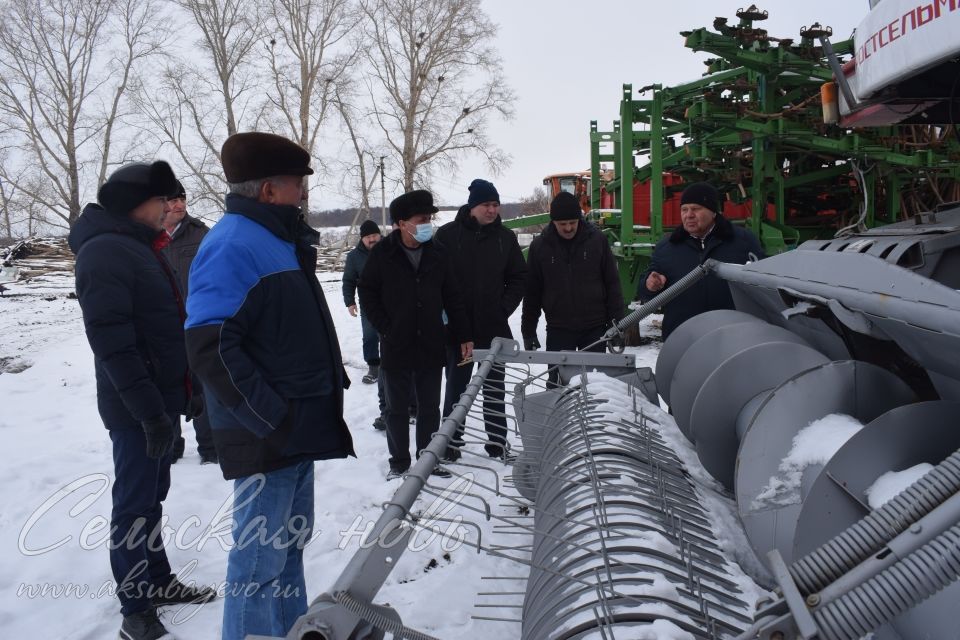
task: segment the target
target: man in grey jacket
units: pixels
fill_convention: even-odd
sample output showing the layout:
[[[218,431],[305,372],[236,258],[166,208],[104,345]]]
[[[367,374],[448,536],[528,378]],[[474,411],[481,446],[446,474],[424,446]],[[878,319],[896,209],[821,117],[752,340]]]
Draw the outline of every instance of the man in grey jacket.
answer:
[[[169,210],[163,221],[165,236],[161,235],[158,242],[165,257],[170,265],[185,301],[188,293],[187,285],[190,266],[208,229],[201,221],[188,215],[185,189],[181,182],[177,181],[177,194],[168,200]],[[210,429],[209,419],[205,411],[193,419],[201,464],[217,463],[217,456]],[[179,434],[174,442],[171,461],[175,462],[184,456],[185,441],[182,436],[181,425],[178,418],[175,432]],[[201,402],[202,391],[199,381],[194,378],[192,381],[194,401]]]

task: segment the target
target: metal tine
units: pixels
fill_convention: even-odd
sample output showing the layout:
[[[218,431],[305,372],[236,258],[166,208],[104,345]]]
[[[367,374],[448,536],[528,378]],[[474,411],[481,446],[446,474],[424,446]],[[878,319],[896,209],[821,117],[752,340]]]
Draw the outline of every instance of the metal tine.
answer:
[[[585,526],[589,526],[588,522],[562,515],[546,509],[537,509],[538,513],[565,521],[575,525]],[[573,482],[563,476],[551,473],[545,473],[541,472],[541,475],[550,477],[564,481],[572,485],[574,484],[579,485],[586,483],[581,483]],[[719,556],[708,548],[697,545],[697,548],[701,555],[713,556],[714,557]],[[621,535],[630,535],[620,528],[610,526],[608,531]],[[709,546],[716,546],[716,544],[708,539],[697,535],[699,540]],[[625,490],[637,489],[635,487],[622,487],[616,486]],[[706,527],[702,528],[706,531],[710,530]],[[651,530],[657,530],[652,525]],[[665,526],[664,531],[670,531]]]
[[[608,599],[599,586],[601,580],[599,570],[595,570],[598,588],[596,589],[600,611],[603,615],[602,621],[597,617],[598,624],[603,638],[607,637],[603,627],[608,626],[610,630],[610,640],[615,640],[613,633],[613,628],[614,622],[610,608]],[[594,611],[596,617],[596,612],[597,608],[595,606]]]
[[[537,564],[530,560],[519,558],[490,547],[486,547],[473,542],[468,539],[461,539],[456,539],[464,544],[477,545],[478,552],[482,550],[491,555],[509,560],[521,565],[530,567],[570,582],[575,582],[592,589],[596,584],[574,576]],[[608,595],[638,605],[643,605],[644,602],[630,595],[616,591],[612,584],[602,587],[607,591]],[[451,537],[446,533],[418,523],[408,521],[414,528],[429,530],[443,537]],[[630,568],[636,568],[621,562],[618,566]],[[511,579],[513,578],[484,577],[484,579]]]
[[[521,623],[524,621],[522,619],[508,618],[502,618],[486,616],[481,616],[471,615],[471,620],[481,620],[499,622],[506,622]]]
[[[612,582],[612,572],[604,543],[601,535],[601,551],[596,551],[584,545],[546,531],[539,531],[540,535],[558,542],[565,546],[573,547],[591,556],[600,558],[605,564],[608,575]],[[644,568],[633,563],[618,561],[618,566],[628,568],[638,572],[643,572]],[[537,532],[535,528],[514,523],[516,528],[525,530],[532,534]],[[490,518],[505,522],[509,522],[503,516],[493,513]],[[477,508],[466,504],[460,504],[461,508],[473,511],[480,512]],[[585,524],[560,516],[554,516],[561,520],[577,524]],[[620,532],[621,536],[627,538],[628,534]],[[430,518],[434,520],[445,521],[441,518]],[[471,522],[473,526],[478,528],[476,524]]]
[[[564,475],[561,475],[554,472],[548,472],[540,471],[541,477],[546,477],[559,480],[571,485],[577,485],[586,484],[583,482],[576,482]],[[662,475],[658,475],[655,487],[658,491],[658,495],[664,508],[668,508],[665,487],[663,482]],[[537,509],[539,513],[566,520],[574,524],[587,525],[587,523],[573,519],[548,511]],[[599,483],[605,487],[614,487],[626,492],[632,492],[639,488],[622,485],[613,485],[600,478]],[[577,451],[568,450],[571,454],[580,455]],[[615,528],[610,528],[611,531],[620,532],[620,530]],[[708,549],[703,552],[709,553]]]
[[[476,499],[484,505],[485,519],[490,522],[491,516],[490,504],[483,498],[471,492],[457,490],[457,496],[468,496]],[[422,491],[457,505],[462,504],[452,499],[447,497],[444,492],[436,491],[437,487],[429,484],[429,483],[422,488]]]

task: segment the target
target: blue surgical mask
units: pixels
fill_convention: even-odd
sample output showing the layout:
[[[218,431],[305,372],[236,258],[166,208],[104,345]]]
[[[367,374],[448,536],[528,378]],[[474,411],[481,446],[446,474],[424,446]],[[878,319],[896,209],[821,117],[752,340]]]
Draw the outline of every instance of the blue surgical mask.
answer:
[[[412,235],[417,242],[423,243],[431,240],[434,231],[432,223],[416,224],[416,232]]]

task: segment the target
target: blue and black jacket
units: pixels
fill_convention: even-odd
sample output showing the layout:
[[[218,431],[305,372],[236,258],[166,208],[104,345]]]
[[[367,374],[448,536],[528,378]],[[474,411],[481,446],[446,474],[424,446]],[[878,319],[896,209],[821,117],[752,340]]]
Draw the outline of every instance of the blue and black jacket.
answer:
[[[99,413],[107,429],[141,428],[141,421],[162,415],[183,413],[187,405],[187,360],[185,355],[182,311],[178,288],[164,259],[151,247],[157,231],[131,220],[126,213],[109,212],[97,204],[88,204],[69,234],[69,244],[76,256],[76,288],[87,336],[94,358]]]
[[[227,212],[205,237],[190,269],[186,330],[187,353],[192,367],[204,386],[214,440],[224,477],[230,479],[272,471],[306,460],[341,458],[354,454],[352,439],[343,418],[343,390],[350,384],[343,367],[334,324],[315,273],[317,232],[304,223],[298,207],[270,205],[233,194],[226,196]]]

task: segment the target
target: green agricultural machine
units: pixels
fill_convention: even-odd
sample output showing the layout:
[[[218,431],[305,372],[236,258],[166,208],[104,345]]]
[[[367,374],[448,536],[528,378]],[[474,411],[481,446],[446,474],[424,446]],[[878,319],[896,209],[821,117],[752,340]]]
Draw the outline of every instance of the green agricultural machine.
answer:
[[[633,292],[657,241],[679,223],[679,194],[689,182],[705,180],[717,186],[725,197],[724,214],[736,224],[746,225],[760,238],[768,256],[782,252],[810,239],[823,239],[903,220],[960,198],[960,139],[954,126],[929,119],[931,100],[914,100],[904,91],[852,116],[850,105],[840,102],[844,118],[837,113],[836,69],[844,76],[853,74],[854,40],[830,42],[831,29],[817,24],[801,28],[798,39],[774,37],[758,26],[768,14],[753,6],[737,11],[737,25],[716,17],[712,29],[702,28],[682,33],[687,48],[712,54],[702,79],[673,87],[653,85],[635,90],[629,83],[621,88],[620,117],[607,132],[594,121],[590,125],[591,177],[580,194],[590,219],[605,231],[618,258],[625,293]],[[508,221],[515,229],[548,221],[546,215]]]

